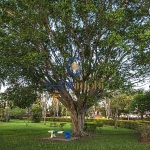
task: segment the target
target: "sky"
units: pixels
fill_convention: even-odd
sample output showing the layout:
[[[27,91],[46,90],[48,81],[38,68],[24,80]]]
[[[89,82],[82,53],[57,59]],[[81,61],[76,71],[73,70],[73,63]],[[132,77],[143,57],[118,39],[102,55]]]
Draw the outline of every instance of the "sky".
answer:
[[[144,89],[146,91],[150,90],[150,83],[148,84],[147,84],[143,86],[139,84],[139,85],[134,88],[135,89]]]
[[[0,89],[0,92],[4,92],[5,91],[7,87],[5,87],[2,85]]]

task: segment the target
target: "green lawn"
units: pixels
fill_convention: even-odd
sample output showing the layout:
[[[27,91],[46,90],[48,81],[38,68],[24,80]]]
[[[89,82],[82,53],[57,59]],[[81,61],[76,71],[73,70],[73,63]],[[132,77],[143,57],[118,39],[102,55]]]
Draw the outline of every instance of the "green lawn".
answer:
[[[49,137],[48,130],[55,129],[60,129],[56,127],[49,127],[49,123],[47,121],[47,125],[43,125],[43,122],[39,123],[29,123],[27,127],[24,121],[11,121],[7,123],[1,122],[0,123],[0,150],[67,150],[119,150],[150,150],[150,144],[139,143],[138,140],[139,137],[134,131],[126,129],[121,128],[115,129],[114,128],[109,126],[105,126],[101,129],[101,133],[95,133],[91,134],[92,138],[87,137],[85,138],[81,138],[77,140],[68,142],[48,141],[42,141],[38,139],[42,138]],[[70,130],[71,126],[69,123],[64,127],[64,130]]]

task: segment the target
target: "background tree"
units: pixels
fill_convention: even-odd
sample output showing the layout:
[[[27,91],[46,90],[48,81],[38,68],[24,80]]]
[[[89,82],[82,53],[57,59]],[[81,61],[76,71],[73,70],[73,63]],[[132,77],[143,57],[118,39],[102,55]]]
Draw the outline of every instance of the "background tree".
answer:
[[[0,93],[0,110],[1,118],[5,118],[3,120],[7,122],[8,122],[10,118],[11,108],[13,107],[13,103],[10,101],[9,100],[6,93]]]
[[[146,110],[147,112],[150,111],[150,93],[148,90],[148,92],[140,94],[135,95],[135,96],[131,104],[131,110],[133,111],[137,110],[137,112],[139,112],[141,116],[142,121],[143,119],[143,115],[145,114]]]
[[[124,94],[120,94],[116,96],[113,98],[112,99],[111,108],[114,113],[116,109],[116,103],[118,103],[118,109],[117,107],[118,110],[118,114],[117,115],[118,117],[122,114],[120,113],[129,114],[130,110],[130,104],[133,99],[133,96],[129,95],[122,93]]]
[[[33,122],[38,123],[41,121],[42,117],[42,107],[37,104],[34,104],[32,110],[31,109],[32,114],[32,118],[31,118]]]
[[[83,131],[84,121],[84,117],[87,111],[102,95],[103,89],[98,86],[94,89],[85,88],[86,83],[103,82],[106,89],[119,89],[129,85],[133,79],[143,79],[143,75],[147,76],[149,72],[150,53],[149,49],[150,23],[148,19],[149,13],[149,1],[145,0],[130,1],[114,0],[110,1],[106,0],[97,1],[91,0],[82,0],[78,1],[67,0],[57,1],[53,0],[17,1],[8,0],[0,2],[1,9],[0,11],[2,20],[0,21],[1,33],[0,46],[0,58],[1,64],[0,68],[3,72],[5,79],[10,81],[10,83],[17,83],[23,85],[35,85],[37,89],[45,88],[45,84],[48,82],[56,83],[65,81],[74,83],[76,81],[82,85],[77,91],[74,87],[72,90],[74,93],[74,97],[70,94],[70,90],[60,89],[58,91],[60,96],[59,100],[67,109],[70,113],[72,120],[73,134],[77,136],[82,136],[86,134]],[[76,56],[82,61],[76,61],[80,67],[81,74],[78,76],[73,76],[66,71],[66,64],[69,59]]]
[[[37,98],[37,94],[33,88],[31,87],[33,86],[28,87],[30,86],[27,87],[21,86],[17,86],[9,88],[8,88],[5,93],[4,95],[5,95],[4,99],[6,99],[11,102],[12,102],[14,106],[18,106],[20,108],[24,108],[29,107],[35,102]]]
[[[14,117],[12,118],[18,119],[22,119],[22,117],[26,115],[27,109],[22,109],[18,107],[15,107],[11,109],[11,118]]]

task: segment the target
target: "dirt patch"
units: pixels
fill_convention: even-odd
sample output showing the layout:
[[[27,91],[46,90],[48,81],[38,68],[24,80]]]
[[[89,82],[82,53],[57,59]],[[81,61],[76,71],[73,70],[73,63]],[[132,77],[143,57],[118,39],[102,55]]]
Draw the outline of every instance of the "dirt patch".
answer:
[[[79,139],[81,137],[72,137],[68,139],[66,139],[63,137],[56,137],[52,138],[48,137],[46,138],[41,138],[40,141],[65,141],[65,142]]]
[[[150,144],[150,141],[147,139],[140,138],[138,141],[141,143]]]

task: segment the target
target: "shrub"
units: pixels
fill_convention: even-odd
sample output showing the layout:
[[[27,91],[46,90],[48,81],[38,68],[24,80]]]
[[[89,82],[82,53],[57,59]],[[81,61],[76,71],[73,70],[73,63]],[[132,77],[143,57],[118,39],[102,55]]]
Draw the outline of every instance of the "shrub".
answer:
[[[144,124],[150,125],[150,121],[138,121],[139,123]]]
[[[114,120],[110,119],[111,120],[103,120],[103,124],[113,126],[114,124]]]
[[[35,104],[31,111],[32,112],[32,116],[31,120],[35,123],[39,123],[41,121],[42,117],[42,108],[36,105]]]
[[[118,127],[131,129],[136,130],[137,130],[139,125],[140,125],[140,122],[139,121],[135,121],[131,120],[133,121],[129,120],[131,121],[125,120],[118,120],[117,123]],[[85,121],[90,122],[98,123],[98,121],[101,125],[105,124],[104,125],[114,126],[114,120],[110,119],[109,120],[103,119],[88,119]],[[150,122],[147,121],[146,124],[149,124]]]
[[[92,122],[85,122],[84,125],[84,130],[87,131],[95,131],[96,129],[96,124]]]
[[[6,119],[1,117],[0,120],[0,122],[6,122]]]
[[[94,122],[85,122],[84,125],[84,130],[87,131],[96,131],[96,129],[100,129],[100,127],[103,127],[103,122],[100,120],[95,119],[95,120],[92,121]]]
[[[22,119],[22,118],[26,111],[25,109],[22,109],[18,107],[14,108],[11,110],[11,116],[12,114],[11,118],[14,119]]]
[[[25,120],[30,120],[32,118],[28,117],[23,117],[20,119]]]
[[[96,119],[91,118],[89,119],[84,119],[88,122],[92,122],[96,120]]]
[[[6,117],[1,117],[0,120],[0,122],[9,122],[10,120],[10,119],[9,117],[7,121]]]
[[[138,130],[141,136],[141,140],[145,142],[150,142],[150,125],[145,125],[147,124],[143,125],[140,127],[139,126],[139,130]]]
[[[130,129],[137,130],[138,128],[139,123],[134,121],[133,121],[119,120],[117,123],[119,127],[124,128]]]
[[[98,127],[103,127],[103,122],[100,120],[95,120],[94,122],[97,128]]]
[[[71,122],[71,119],[70,118],[66,118],[54,117],[46,117],[46,121],[55,122]]]

